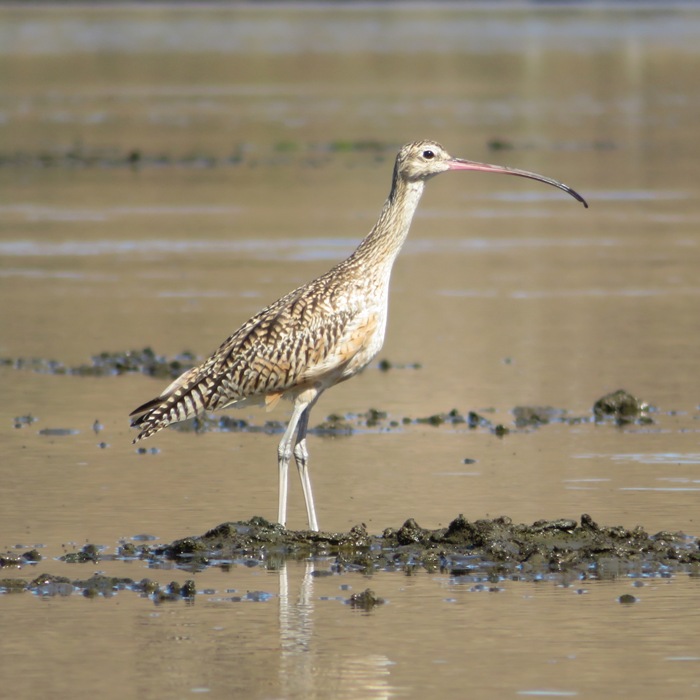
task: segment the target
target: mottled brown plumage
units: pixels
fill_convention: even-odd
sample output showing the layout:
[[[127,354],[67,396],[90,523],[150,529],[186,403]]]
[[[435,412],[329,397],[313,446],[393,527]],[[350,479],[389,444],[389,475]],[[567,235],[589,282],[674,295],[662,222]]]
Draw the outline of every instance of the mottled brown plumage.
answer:
[[[320,277],[298,288],[259,312],[236,331],[203,363],[180,376],[157,397],[132,412],[132,425],[141,429],[134,442],[148,437],[170,424],[195,416],[205,411],[260,402],[272,407],[281,397],[293,400],[294,406],[290,421],[278,449],[280,480],[278,521],[285,525],[288,464],[293,453],[301,476],[310,528],[318,529],[307,466],[306,435],[310,410],[324,390],[351,377],[368,364],[381,348],[386,324],[389,282],[393,264],[407,235],[426,180],[446,170],[470,170],[510,174],[542,181],[564,190],[587,206],[582,197],[565,185],[534,173],[453,158],[435,141],[419,141],[405,145],[397,155],[391,191],[377,223],[351,256]]]

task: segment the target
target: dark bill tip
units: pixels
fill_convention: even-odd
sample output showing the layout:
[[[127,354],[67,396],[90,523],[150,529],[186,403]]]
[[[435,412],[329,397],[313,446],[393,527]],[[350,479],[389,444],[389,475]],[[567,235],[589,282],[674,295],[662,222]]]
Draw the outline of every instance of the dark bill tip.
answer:
[[[567,185],[551,178],[543,176],[533,172],[508,167],[476,162],[460,159],[453,159],[449,161],[449,170],[466,170],[482,172],[489,172],[512,175],[531,179],[545,183],[560,189],[568,194],[588,208],[588,204],[584,197]]]

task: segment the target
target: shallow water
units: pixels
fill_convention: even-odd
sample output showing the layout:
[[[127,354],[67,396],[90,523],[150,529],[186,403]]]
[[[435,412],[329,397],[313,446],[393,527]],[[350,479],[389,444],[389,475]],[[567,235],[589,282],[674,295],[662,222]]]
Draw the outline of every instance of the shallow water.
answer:
[[[700,12],[689,7],[660,9],[432,7],[327,9],[320,7],[1,8],[0,13],[0,326],[0,357],[42,357],[76,365],[101,352],[150,346],[169,357],[187,349],[203,357],[251,313],[344,257],[371,226],[388,190],[393,156],[400,143],[420,137],[438,138],[455,155],[531,169],[566,181],[589,199],[589,211],[557,191],[517,179],[457,174],[431,181],[394,273],[388,333],[381,357],[420,369],[369,370],[323,397],[311,420],[379,408],[396,420],[471,409],[512,426],[514,405],[550,405],[586,416],[598,397],[622,386],[657,407],[653,425],[626,427],[556,424],[497,437],[486,429],[417,425],[309,440],[320,526],[341,531],[363,521],[373,533],[413,517],[426,528],[446,524],[460,512],[470,519],[505,514],[521,522],[589,513],[601,523],[699,534],[698,220],[697,173],[700,97],[696,89]],[[196,604],[155,604],[128,591],[109,599],[0,597],[7,693],[161,698],[208,692],[209,697],[385,697],[466,696],[696,697],[700,680],[699,624],[694,577],[596,582],[500,582],[492,593],[432,574],[312,577],[309,568],[328,564],[289,562],[285,573],[241,566],[198,573]],[[135,454],[125,415],[165,384],[139,375],[95,378],[41,374],[2,367],[0,549],[38,545],[48,560],[6,575],[27,577],[43,571],[86,579],[96,567],[117,576],[156,577],[139,562],[68,566],[53,558],[88,541],[114,548],[118,540],[146,532],[165,541],[203,532],[221,521],[276,514],[276,435],[164,432],[144,445],[157,453]],[[369,586],[388,602],[366,615],[338,601]],[[289,526],[306,525],[300,488],[292,481]],[[287,417],[283,406],[271,414],[249,411],[237,414],[256,424]],[[259,602],[232,600],[256,589],[271,594]],[[156,574],[163,583],[185,578],[178,570]],[[13,418],[29,414],[39,420],[17,429]],[[616,602],[629,591],[640,599],[634,606]]]

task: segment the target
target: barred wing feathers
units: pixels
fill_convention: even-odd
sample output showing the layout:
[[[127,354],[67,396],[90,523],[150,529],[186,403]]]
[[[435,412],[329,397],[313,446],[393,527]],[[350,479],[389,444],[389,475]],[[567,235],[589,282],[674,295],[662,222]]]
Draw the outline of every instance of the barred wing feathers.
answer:
[[[366,312],[347,304],[347,296],[334,300],[334,296],[313,294],[313,287],[306,286],[289,294],[257,314],[227,339],[214,354],[201,364],[184,373],[167,387],[161,394],[133,411],[131,425],[142,429],[133,442],[144,439],[170,424],[188,419],[208,410],[220,409],[246,399],[266,400],[273,405],[288,389],[314,380],[322,372],[331,371],[348,363],[362,349],[363,339],[358,331],[358,321]]]

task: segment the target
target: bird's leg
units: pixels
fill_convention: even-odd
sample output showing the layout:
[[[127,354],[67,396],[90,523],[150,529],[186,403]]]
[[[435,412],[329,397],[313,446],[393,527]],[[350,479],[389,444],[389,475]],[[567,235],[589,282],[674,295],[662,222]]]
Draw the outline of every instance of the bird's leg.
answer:
[[[313,531],[319,531],[315,510],[310,477],[308,470],[308,452],[306,444],[306,436],[310,412],[315,402],[315,400],[305,408],[299,421],[295,445],[293,452],[300,477],[308,516],[309,529]]]
[[[288,472],[289,462],[292,456],[293,451],[292,447],[300,420],[308,406],[306,402],[300,403],[295,403],[292,414],[287,427],[278,447],[279,489],[278,521],[282,526],[286,526],[286,514],[288,483]]]

